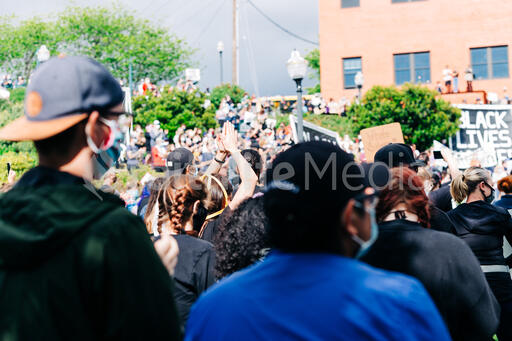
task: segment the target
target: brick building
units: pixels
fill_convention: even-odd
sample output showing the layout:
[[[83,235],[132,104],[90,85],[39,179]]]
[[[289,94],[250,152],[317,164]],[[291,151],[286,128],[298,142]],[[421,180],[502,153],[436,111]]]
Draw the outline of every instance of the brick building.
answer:
[[[507,87],[507,95],[512,98],[512,85],[510,67],[510,48],[512,44],[512,0],[319,0],[320,49],[321,67],[321,87],[324,98],[354,97],[357,92],[354,82],[354,75],[360,70],[364,76],[364,91],[375,85],[400,85],[406,82],[421,82],[434,89],[438,81],[443,83],[443,70],[448,66],[459,73],[459,90],[465,92],[464,70],[471,65],[475,76],[473,89],[497,93],[499,97],[504,97],[504,87]]]

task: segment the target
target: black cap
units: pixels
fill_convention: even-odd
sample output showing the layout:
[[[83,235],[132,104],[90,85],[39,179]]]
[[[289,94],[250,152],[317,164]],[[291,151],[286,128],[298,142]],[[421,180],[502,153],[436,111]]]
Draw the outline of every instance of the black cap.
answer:
[[[365,189],[370,186],[378,189],[386,186],[390,177],[389,169],[383,164],[367,164],[363,165],[355,163],[352,156],[348,154],[335,145],[325,142],[316,141],[297,144],[286,151],[278,155],[266,173],[267,185],[264,196],[264,208],[269,224],[267,229],[269,241],[272,247],[293,252],[340,252],[340,231],[337,227],[341,221],[341,214],[349,201],[363,193]]]
[[[174,174],[177,173],[183,173],[186,167],[193,163],[194,159],[193,153],[189,150],[181,147],[176,149],[168,154],[166,164],[168,173]]]
[[[15,141],[30,140],[42,140],[55,135],[71,127],[87,117],[87,113],[96,110],[109,109],[122,103],[124,95],[119,83],[104,66],[91,58],[75,56],[67,57],[54,57],[38,67],[32,76],[26,92],[25,103],[25,115],[0,130],[0,139]]]
[[[408,145],[400,143],[391,143],[379,149],[375,155],[374,160],[376,162],[381,162],[385,164],[390,168],[401,167],[422,167],[426,165],[424,161],[415,159],[412,149]]]
[[[386,186],[390,178],[389,170],[387,166],[381,163],[367,164],[358,164],[354,161],[353,156],[347,153],[335,145],[325,142],[316,141],[298,144],[278,155],[266,173],[267,193],[277,190],[292,193],[295,200],[309,202],[307,205],[329,207],[332,203],[336,206],[343,205],[350,199],[363,192],[365,188],[372,187],[377,190]]]

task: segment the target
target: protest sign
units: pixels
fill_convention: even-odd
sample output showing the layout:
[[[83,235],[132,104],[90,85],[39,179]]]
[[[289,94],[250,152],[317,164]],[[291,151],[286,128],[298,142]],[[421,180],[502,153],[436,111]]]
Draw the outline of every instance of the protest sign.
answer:
[[[478,160],[483,167],[492,167],[512,156],[512,106],[508,105],[456,105],[461,111],[461,122],[459,131],[449,140],[449,144],[459,162],[459,168],[469,168],[472,161]]]
[[[304,142],[315,141],[322,141],[330,143],[337,145],[341,147],[341,141],[340,137],[338,133],[303,120],[303,128]],[[289,118],[292,129],[293,137],[295,143],[298,143],[297,126],[297,119],[294,115],[290,115]]]
[[[373,162],[376,152],[382,147],[390,143],[404,143],[403,133],[402,132],[400,123],[393,123],[389,124],[373,127],[361,130],[360,135],[361,135],[367,162]]]

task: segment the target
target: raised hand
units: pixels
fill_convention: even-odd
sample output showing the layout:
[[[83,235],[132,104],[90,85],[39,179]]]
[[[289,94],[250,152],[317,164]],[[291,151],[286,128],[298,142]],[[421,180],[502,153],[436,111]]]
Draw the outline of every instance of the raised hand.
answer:
[[[224,125],[223,134],[221,135],[221,139],[222,143],[226,149],[228,151],[232,154],[234,152],[238,150],[238,135],[234,127],[230,122],[226,122]]]

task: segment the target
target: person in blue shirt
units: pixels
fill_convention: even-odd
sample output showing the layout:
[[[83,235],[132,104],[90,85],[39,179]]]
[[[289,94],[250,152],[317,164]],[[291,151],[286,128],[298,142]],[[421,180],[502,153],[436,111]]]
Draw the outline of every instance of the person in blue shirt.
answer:
[[[450,340],[449,334],[439,313],[424,288],[417,280],[410,277],[373,268],[354,259],[363,256],[377,237],[378,231],[374,216],[375,192],[369,185],[383,188],[389,179],[389,170],[383,165],[357,165],[349,155],[336,146],[323,142],[309,142],[299,144],[278,155],[267,172],[267,187],[264,197],[264,210],[269,220],[268,235],[273,251],[262,261],[221,281],[200,297],[191,312],[186,331],[186,340],[408,340]]]

